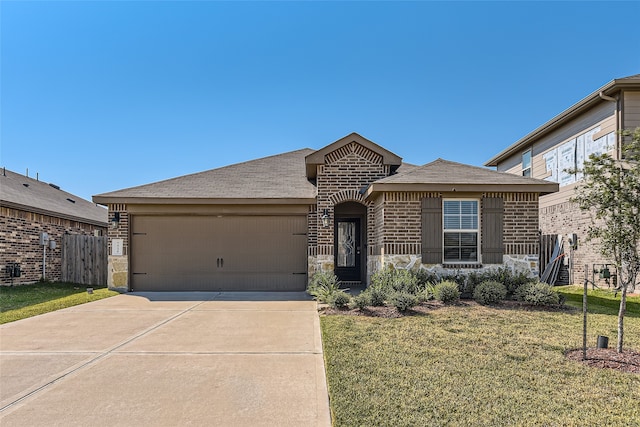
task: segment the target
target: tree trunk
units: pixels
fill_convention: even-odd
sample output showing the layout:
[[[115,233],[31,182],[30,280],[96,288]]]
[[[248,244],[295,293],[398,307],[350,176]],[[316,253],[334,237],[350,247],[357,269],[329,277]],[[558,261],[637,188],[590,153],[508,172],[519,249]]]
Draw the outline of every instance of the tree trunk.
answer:
[[[624,326],[623,324],[626,307],[627,284],[622,285],[622,291],[618,319],[618,331],[617,352],[622,353],[623,346],[624,330]]]

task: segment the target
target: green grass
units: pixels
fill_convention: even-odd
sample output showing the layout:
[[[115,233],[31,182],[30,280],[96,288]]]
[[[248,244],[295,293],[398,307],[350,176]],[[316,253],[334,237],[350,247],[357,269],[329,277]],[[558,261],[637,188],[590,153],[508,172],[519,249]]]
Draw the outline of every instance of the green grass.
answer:
[[[321,322],[332,413],[335,426],[502,426],[507,425],[530,426],[589,426],[596,425],[619,426],[640,425],[640,375],[585,367],[564,357],[564,351],[582,347],[582,313],[578,309],[565,312],[520,310],[469,304],[465,306],[450,306],[432,311],[428,315],[389,319],[349,316],[322,316]],[[598,308],[597,299],[589,305],[594,312],[588,320],[590,346],[595,346],[597,335],[608,335],[615,343],[617,315],[597,313],[608,308]],[[640,317],[632,316],[626,319],[626,348],[640,349]]]
[[[119,294],[106,288],[94,287],[94,294],[88,294],[85,286],[66,283],[39,283],[31,285],[23,285],[10,287],[6,286],[0,287],[0,324],[6,323],[65,308],[113,296]]]
[[[587,293],[588,297],[587,303],[588,309],[588,313],[593,313],[618,315],[619,306],[621,294],[618,292],[616,297],[614,290],[604,289],[588,289]],[[567,305],[582,309],[583,290],[583,286],[562,286],[554,288],[560,293],[565,296]],[[627,296],[626,309],[625,317],[640,317],[640,296]]]

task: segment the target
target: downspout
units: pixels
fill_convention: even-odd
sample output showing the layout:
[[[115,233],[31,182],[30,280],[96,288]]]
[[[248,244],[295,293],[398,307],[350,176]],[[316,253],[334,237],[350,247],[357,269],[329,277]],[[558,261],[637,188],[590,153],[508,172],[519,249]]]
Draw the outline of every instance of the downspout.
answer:
[[[621,116],[619,112],[618,98],[605,95],[603,91],[599,91],[599,96],[602,100],[616,103],[616,106],[614,112],[616,127],[616,152],[615,157],[620,160],[621,156],[621,151],[622,147],[621,146],[622,138],[619,133],[622,129],[622,124],[620,118]]]

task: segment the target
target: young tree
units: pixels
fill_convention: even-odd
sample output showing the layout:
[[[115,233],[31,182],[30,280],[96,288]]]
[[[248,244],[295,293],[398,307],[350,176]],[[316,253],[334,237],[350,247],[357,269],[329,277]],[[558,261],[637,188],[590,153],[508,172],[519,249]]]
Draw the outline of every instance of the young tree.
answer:
[[[578,187],[572,200],[577,203],[581,210],[590,212],[592,221],[587,234],[587,240],[598,240],[601,255],[615,263],[618,270],[618,282],[621,289],[621,298],[618,319],[618,332],[617,351],[622,353],[624,334],[624,327],[623,323],[626,307],[627,288],[634,287],[640,270],[640,150],[640,127],[632,131],[622,131],[623,140],[620,160],[613,158],[610,154],[592,155],[585,162],[581,171],[584,175],[584,183]]]

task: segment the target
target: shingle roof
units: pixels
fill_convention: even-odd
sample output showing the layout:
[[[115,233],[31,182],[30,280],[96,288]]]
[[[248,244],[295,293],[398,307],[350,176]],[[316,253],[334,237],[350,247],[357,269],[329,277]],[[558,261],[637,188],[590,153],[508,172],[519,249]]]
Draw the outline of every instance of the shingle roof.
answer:
[[[179,177],[149,184],[92,196],[96,203],[115,203],[124,202],[128,199],[135,199],[139,202],[149,199],[171,199],[212,201],[212,199],[314,199],[316,195],[316,187],[306,179],[305,157],[315,150],[303,149],[286,153]]]
[[[438,159],[430,163],[375,181],[369,189],[368,194],[378,191],[394,191],[394,189],[408,190],[412,187],[417,191],[502,191],[515,191],[548,193],[557,191],[558,184],[552,182],[506,173],[498,172],[486,168],[467,165],[442,159]]]
[[[46,183],[8,170],[4,169],[0,173],[0,204],[5,206],[18,208],[58,217],[90,223],[102,226],[107,226],[108,216],[107,210],[93,203]]]

